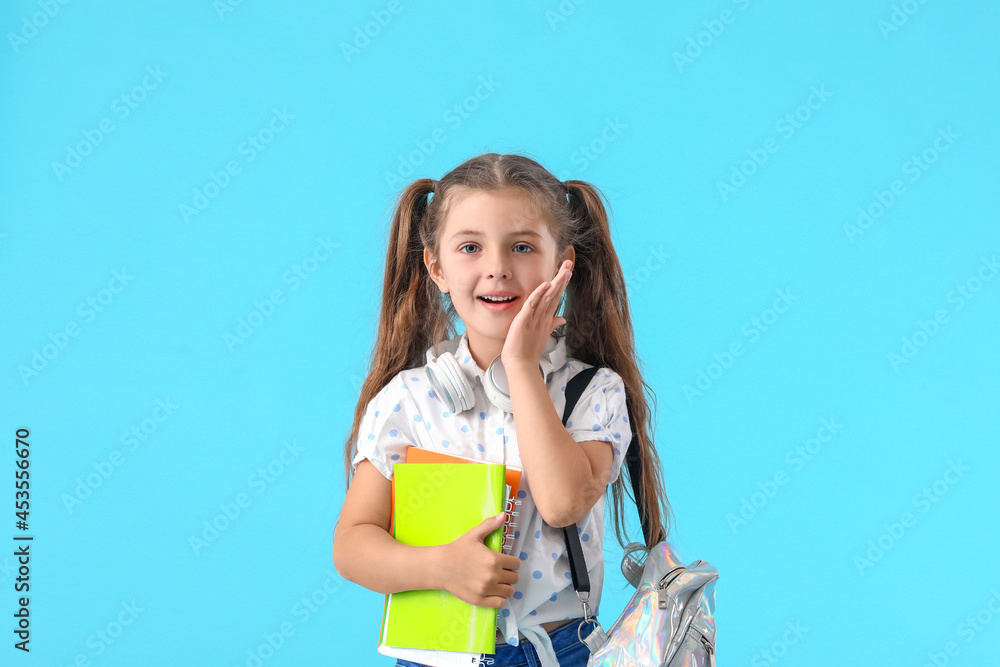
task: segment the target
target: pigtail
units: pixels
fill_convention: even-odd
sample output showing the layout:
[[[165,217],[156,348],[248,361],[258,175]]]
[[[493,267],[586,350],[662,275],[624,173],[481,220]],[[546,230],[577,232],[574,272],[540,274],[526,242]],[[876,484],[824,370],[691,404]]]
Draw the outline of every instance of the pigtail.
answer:
[[[428,275],[423,263],[422,225],[425,221],[430,196],[434,189],[435,180],[419,178],[404,189],[396,203],[388,239],[378,330],[367,373],[354,414],[354,421],[345,445],[345,475],[348,486],[351,478],[351,463],[357,451],[356,440],[365,409],[370,401],[399,371],[422,365],[424,353],[432,341],[439,341],[454,335],[453,327],[442,306],[438,290]]]
[[[672,513],[663,484],[662,466],[651,436],[653,420],[646,399],[647,389],[655,404],[655,395],[644,381],[636,360],[634,335],[623,272],[612,242],[608,217],[600,192],[592,185],[583,181],[565,181],[567,204],[575,233],[572,240],[576,254],[572,280],[567,290],[565,312],[561,315],[566,319],[567,347],[572,356],[593,365],[614,369],[623,379],[636,437],[629,448],[637,447],[641,461],[640,498],[633,500],[644,508],[649,519],[650,534],[648,548],[664,540],[670,529]],[[626,493],[631,498],[631,480],[626,484],[627,467],[623,465],[619,477],[611,487],[615,530],[618,541],[624,546],[624,500]]]

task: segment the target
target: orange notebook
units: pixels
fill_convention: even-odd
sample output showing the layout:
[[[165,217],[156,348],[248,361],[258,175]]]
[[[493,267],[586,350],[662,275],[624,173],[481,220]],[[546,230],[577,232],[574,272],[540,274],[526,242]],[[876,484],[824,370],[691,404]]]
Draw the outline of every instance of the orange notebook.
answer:
[[[505,498],[505,510],[507,518],[504,524],[503,537],[503,553],[509,553],[514,539],[519,513],[520,500],[517,496],[521,474],[521,469],[510,465],[506,465],[505,483],[509,490]],[[439,451],[410,446],[406,450],[406,463],[491,463],[484,460],[450,454]],[[390,518],[394,514],[390,508]],[[392,528],[392,524],[390,519],[390,535]]]

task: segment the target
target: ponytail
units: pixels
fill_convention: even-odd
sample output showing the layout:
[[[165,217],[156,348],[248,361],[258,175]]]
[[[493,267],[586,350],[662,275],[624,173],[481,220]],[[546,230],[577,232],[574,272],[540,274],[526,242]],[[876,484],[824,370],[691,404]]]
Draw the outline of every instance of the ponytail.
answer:
[[[635,436],[629,446],[629,452],[641,462],[642,472],[636,486],[640,489],[639,498],[633,498],[637,506],[642,507],[648,520],[649,536],[648,549],[663,540],[669,532],[672,514],[663,483],[662,466],[652,438],[654,422],[646,398],[647,390],[655,405],[655,395],[644,381],[636,361],[635,342],[624,276],[612,242],[608,218],[601,194],[592,184],[577,180],[565,181],[576,257],[573,279],[569,285],[565,313],[568,350],[571,356],[596,366],[611,368],[622,377]],[[631,492],[633,467],[623,466],[619,477],[611,486],[615,533],[620,544],[624,547],[624,498],[635,494]],[[629,484],[624,480],[628,472]]]
[[[426,178],[416,180],[404,189],[396,203],[388,240],[378,330],[367,373],[355,411],[353,424],[345,444],[345,481],[350,484],[353,459],[356,453],[356,439],[364,411],[371,399],[400,371],[421,365],[424,353],[432,342],[455,336],[454,330],[442,306],[437,288],[430,279],[423,264],[423,247],[421,229],[435,181]]]

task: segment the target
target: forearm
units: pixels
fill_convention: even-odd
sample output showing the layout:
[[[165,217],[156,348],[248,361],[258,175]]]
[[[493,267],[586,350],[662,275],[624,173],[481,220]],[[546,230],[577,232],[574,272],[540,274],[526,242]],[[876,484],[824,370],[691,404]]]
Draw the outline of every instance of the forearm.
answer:
[[[338,529],[333,546],[333,558],[336,570],[343,577],[370,590],[385,594],[411,590],[436,589],[444,590],[437,566],[440,561],[435,552],[440,547],[403,545],[382,528],[371,524],[361,524],[342,531]]]
[[[529,481],[534,502],[546,523],[555,527],[572,524],[590,508],[583,506],[585,497],[591,496],[595,482],[590,462],[578,442],[571,437],[556,411],[543,379],[535,367],[517,366],[507,370],[508,380],[516,425],[519,452],[524,473]]]

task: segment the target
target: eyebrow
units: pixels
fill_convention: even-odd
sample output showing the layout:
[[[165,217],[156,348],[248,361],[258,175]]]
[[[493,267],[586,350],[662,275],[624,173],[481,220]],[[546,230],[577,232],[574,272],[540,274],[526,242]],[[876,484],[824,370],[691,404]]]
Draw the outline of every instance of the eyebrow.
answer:
[[[540,234],[532,230],[519,230],[508,233],[508,237],[521,236],[529,236],[539,238],[543,238]],[[472,230],[461,230],[452,235],[451,239],[455,239],[464,236],[483,236],[483,232]]]

